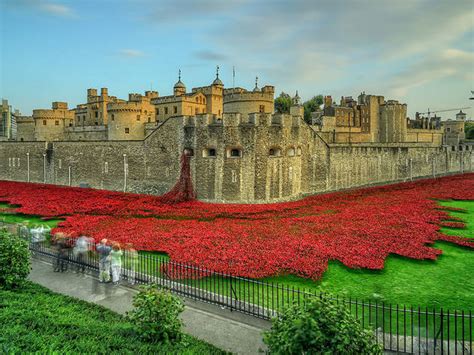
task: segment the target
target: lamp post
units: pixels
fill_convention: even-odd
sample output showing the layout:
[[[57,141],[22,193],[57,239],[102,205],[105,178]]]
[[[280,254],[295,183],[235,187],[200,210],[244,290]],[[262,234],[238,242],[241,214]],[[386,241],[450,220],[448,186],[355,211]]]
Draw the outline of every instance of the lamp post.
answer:
[[[46,153],[43,153],[43,182],[46,183]]]
[[[124,184],[123,191],[126,192],[127,188],[127,179],[128,171],[127,160],[127,156],[124,152],[123,157],[123,161],[124,179]]]
[[[27,157],[27,182],[30,182],[30,153],[28,152],[26,153]]]

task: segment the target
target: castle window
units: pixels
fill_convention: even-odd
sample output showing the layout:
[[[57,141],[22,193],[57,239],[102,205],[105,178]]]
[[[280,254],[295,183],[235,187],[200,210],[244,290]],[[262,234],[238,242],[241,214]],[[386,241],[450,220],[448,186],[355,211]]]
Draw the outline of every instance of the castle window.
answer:
[[[271,148],[269,151],[269,156],[280,156],[281,154],[281,150],[278,148]]]
[[[160,114],[160,110],[158,107],[156,110],[156,114],[159,115]]]
[[[137,117],[137,121],[140,121],[140,115],[138,113]]]
[[[198,114],[199,113],[199,109],[197,108],[195,108],[195,114]]]
[[[106,173],[107,175],[108,171],[108,162],[104,162],[104,173]]]
[[[59,120],[55,120],[55,125],[58,126],[59,124]]]
[[[95,111],[95,118],[98,118],[98,111]]]
[[[206,100],[207,99],[203,98],[203,104],[206,104]]]
[[[175,106],[173,107],[174,113],[175,114],[177,114],[178,110],[177,106]]]
[[[151,121],[151,117],[148,117],[148,123],[152,122]]]
[[[295,149],[292,147],[288,149],[287,152],[287,156],[293,157],[294,155],[295,157]]]
[[[450,130],[452,129],[448,127],[446,130],[448,132],[452,131]]]
[[[237,148],[233,148],[231,149],[227,149],[227,158],[238,158],[242,156],[242,150]]]
[[[168,107],[165,107],[164,110],[164,114],[167,115],[168,113]]]
[[[114,117],[115,118],[113,113],[111,116],[111,120],[114,121]]]
[[[264,105],[260,105],[259,107],[259,111],[260,113],[264,113],[265,109],[265,106]]]
[[[125,134],[129,134],[129,128],[125,128]]]
[[[205,157],[216,157],[217,153],[216,154],[216,149],[214,148],[207,148],[209,149],[204,149],[202,153],[203,153],[202,156]]]
[[[199,97],[196,97],[196,102],[199,103]]]
[[[194,156],[194,152],[193,149],[189,148],[185,148],[184,151],[185,156]]]
[[[47,121],[45,120],[43,120],[43,125],[47,125]]]
[[[296,151],[296,153],[299,157],[302,153],[302,150],[299,146]]]

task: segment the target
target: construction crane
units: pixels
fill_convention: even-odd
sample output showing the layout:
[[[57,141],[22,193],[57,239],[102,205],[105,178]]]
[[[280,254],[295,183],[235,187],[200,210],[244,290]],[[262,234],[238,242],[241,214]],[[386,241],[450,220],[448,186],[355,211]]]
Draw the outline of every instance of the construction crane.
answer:
[[[461,110],[465,109],[469,109],[472,107],[463,107],[459,108],[445,109],[442,110],[430,111],[429,108],[427,112],[417,112],[418,116],[419,115],[427,114],[429,118],[430,116],[430,114],[433,113],[445,112]]]

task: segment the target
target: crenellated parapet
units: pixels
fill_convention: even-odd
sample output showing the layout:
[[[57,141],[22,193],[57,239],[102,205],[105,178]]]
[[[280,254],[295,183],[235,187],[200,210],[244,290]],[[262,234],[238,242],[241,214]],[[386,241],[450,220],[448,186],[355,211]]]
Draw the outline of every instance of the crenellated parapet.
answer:
[[[238,112],[243,114],[247,114],[256,112],[265,113],[273,113],[274,109],[274,86],[264,86],[261,90],[256,86],[252,92],[242,88],[225,89],[223,99],[224,113]]]

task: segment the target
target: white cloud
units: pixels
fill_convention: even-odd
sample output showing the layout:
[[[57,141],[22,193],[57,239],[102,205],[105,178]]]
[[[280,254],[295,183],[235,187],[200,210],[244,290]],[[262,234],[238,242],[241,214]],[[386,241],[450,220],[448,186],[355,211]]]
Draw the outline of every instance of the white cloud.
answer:
[[[395,95],[401,97],[405,96],[409,90],[425,85],[437,80],[451,78],[455,78],[460,82],[465,82],[470,83],[474,82],[474,52],[458,50],[459,49],[447,49],[430,55],[422,59],[407,67],[402,71],[394,75],[390,87],[390,91]]]
[[[41,3],[39,6],[41,10],[55,16],[66,17],[70,17],[74,15],[74,14],[71,8],[67,6],[55,3],[45,2],[46,3]]]
[[[133,58],[134,57],[141,57],[145,56],[145,53],[139,50],[133,49],[120,49],[118,53],[120,56]]]
[[[42,0],[6,0],[6,6],[9,8],[21,11],[37,11],[45,13],[53,16],[60,17],[69,17],[67,18],[75,17],[76,15],[73,9],[69,6],[63,4],[59,2],[55,2]]]

